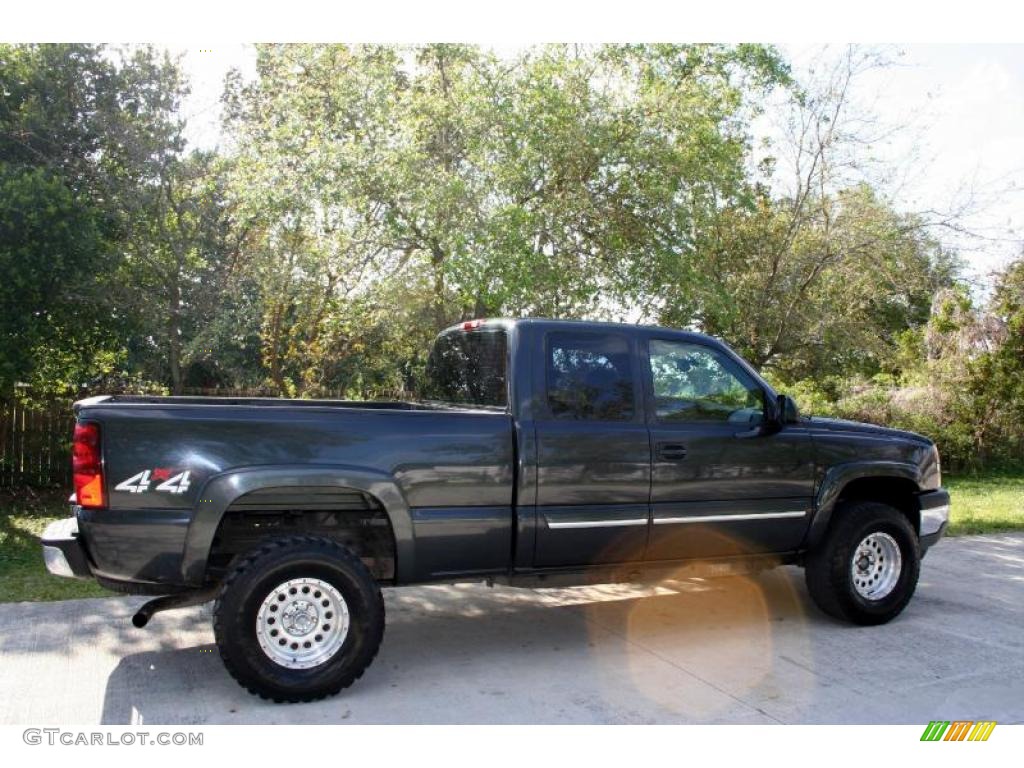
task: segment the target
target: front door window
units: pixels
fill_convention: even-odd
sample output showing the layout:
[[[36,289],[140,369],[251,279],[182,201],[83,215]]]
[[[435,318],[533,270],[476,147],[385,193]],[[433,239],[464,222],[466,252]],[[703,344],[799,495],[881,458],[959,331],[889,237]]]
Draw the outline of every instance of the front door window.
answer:
[[[710,348],[693,343],[652,339],[650,343],[650,363],[652,375],[656,417],[659,422],[676,423],[680,422],[723,423],[750,425],[760,423],[764,414],[764,391],[734,361]]]

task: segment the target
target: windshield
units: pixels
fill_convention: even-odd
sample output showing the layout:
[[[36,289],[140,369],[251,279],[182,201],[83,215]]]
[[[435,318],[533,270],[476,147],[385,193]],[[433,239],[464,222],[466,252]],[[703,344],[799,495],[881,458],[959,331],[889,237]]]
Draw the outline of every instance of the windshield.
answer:
[[[501,328],[484,328],[470,331],[451,331],[439,337],[435,343],[426,366],[426,379],[422,394],[424,399],[455,403],[464,405],[505,407],[507,403],[507,368],[506,331]]]

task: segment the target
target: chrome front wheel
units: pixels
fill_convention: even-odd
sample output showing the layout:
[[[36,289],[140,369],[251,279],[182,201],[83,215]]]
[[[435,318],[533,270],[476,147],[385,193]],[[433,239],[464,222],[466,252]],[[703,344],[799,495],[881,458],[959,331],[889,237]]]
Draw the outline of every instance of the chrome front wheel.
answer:
[[[857,593],[865,599],[876,601],[887,597],[897,585],[902,571],[902,558],[899,545],[890,534],[882,532],[873,532],[862,539],[855,549],[850,564],[852,582]]]
[[[905,608],[915,591],[920,571],[920,548],[916,531],[907,515],[894,506],[870,500],[850,500],[837,505],[826,535],[806,554],[805,573],[809,594],[821,610],[834,617],[862,625],[877,625],[891,620]]]

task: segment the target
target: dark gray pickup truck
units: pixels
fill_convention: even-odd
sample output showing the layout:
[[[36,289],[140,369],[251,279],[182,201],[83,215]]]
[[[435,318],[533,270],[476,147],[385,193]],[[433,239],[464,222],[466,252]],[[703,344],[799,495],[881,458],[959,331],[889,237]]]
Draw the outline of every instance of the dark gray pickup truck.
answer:
[[[834,617],[861,624],[880,624],[899,614],[914,593],[922,554],[944,534],[949,508],[935,445],[923,436],[870,425],[805,417],[723,343],[702,335],[654,327],[527,319],[468,321],[442,332],[431,351],[423,399],[417,403],[108,396],[76,402],[73,517],[55,524],[43,536],[45,562],[55,575],[93,578],[110,589],[157,596],[133,617],[141,627],[159,610],[214,600],[214,634],[228,671],[251,692],[280,701],[306,701],[333,694],[357,680],[376,655],[385,628],[381,587],[440,581],[488,580],[534,585],[655,578],[698,562],[726,570],[789,563],[804,565],[809,593],[820,608]]]

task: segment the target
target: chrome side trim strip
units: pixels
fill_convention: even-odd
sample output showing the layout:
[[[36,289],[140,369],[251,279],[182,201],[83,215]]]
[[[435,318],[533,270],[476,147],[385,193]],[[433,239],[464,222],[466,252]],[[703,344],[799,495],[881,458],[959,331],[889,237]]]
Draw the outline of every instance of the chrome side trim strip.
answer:
[[[545,518],[548,527],[552,529],[597,528],[606,527],[640,526],[648,524],[648,518],[613,520],[566,521],[552,522],[546,516]]]
[[[723,522],[804,517],[808,512],[801,510],[799,511],[792,511],[769,513],[759,513],[731,515],[712,515],[698,516],[654,518],[654,525],[684,523]]]

